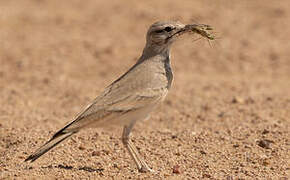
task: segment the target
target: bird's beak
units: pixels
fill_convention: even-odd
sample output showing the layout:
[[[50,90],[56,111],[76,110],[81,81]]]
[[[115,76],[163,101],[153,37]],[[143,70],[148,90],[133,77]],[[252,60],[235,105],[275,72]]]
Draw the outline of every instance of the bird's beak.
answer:
[[[189,32],[189,30],[187,26],[188,25],[184,26],[180,28],[173,34],[169,37],[166,39],[170,39],[175,38],[187,32]]]
[[[183,34],[191,32],[196,33],[210,40],[214,40],[215,38],[211,32],[214,29],[211,26],[203,24],[188,24],[181,28],[176,32],[167,39],[169,39],[177,37]]]

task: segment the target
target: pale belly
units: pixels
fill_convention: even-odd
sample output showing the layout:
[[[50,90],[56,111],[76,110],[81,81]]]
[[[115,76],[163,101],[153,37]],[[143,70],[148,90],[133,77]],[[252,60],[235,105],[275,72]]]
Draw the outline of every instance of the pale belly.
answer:
[[[154,110],[159,103],[158,104],[151,106],[146,107],[135,110],[129,111],[114,117],[115,118],[109,119],[105,119],[102,121],[101,121],[94,125],[94,127],[101,128],[107,128],[128,126],[131,124],[137,122],[135,121],[143,120],[149,117],[151,112],[154,111]]]

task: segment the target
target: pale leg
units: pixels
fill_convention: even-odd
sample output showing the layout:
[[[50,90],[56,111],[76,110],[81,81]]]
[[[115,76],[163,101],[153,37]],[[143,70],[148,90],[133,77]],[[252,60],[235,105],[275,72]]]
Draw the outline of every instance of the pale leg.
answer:
[[[122,141],[124,145],[128,150],[129,153],[133,159],[137,167],[140,172],[153,172],[153,170],[151,170],[147,164],[141,157],[137,150],[130,139],[130,133],[133,126],[133,124],[129,125],[131,126],[124,126],[122,137]]]

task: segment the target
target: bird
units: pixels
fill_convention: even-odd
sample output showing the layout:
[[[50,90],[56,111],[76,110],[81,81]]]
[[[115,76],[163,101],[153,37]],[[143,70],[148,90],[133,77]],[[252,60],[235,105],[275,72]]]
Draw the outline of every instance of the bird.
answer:
[[[132,158],[140,172],[154,172],[140,155],[130,139],[130,134],[133,127],[137,121],[148,119],[151,113],[165,98],[172,85],[173,75],[170,63],[170,52],[172,44],[183,34],[190,32],[196,33],[205,36],[209,35],[206,30],[211,30],[210,26],[201,24],[193,24],[185,25],[176,21],[159,21],[152,24],[147,32],[146,39],[146,44],[140,57],[134,65],[125,73],[112,83],[81,112],[70,122],[54,134],[51,139],[24,160],[32,162],[66,139],[83,129],[91,127],[105,127],[111,125],[122,126],[123,130],[121,138],[122,142]]]

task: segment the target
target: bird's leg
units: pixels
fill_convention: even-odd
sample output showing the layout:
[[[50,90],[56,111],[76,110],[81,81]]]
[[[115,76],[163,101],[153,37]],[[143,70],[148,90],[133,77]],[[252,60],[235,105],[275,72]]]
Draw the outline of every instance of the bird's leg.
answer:
[[[122,137],[122,141],[125,147],[128,149],[129,153],[133,159],[137,167],[140,172],[153,172],[153,171],[141,157],[137,150],[130,139],[130,137],[129,136],[133,125],[128,126],[130,127],[124,126]]]

